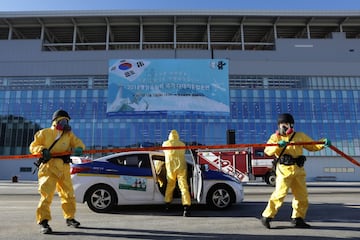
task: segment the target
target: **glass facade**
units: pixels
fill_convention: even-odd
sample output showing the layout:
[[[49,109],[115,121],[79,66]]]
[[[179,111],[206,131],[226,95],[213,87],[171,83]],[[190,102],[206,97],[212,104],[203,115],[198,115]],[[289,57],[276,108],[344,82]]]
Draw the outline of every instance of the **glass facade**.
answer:
[[[107,97],[107,76],[62,77],[0,78],[0,119],[1,123],[0,134],[0,155],[28,154],[28,144],[32,141],[33,135],[37,130],[50,126],[52,113],[60,108],[68,111],[72,119],[71,124],[73,130],[84,142],[88,149],[116,147],[138,146],[145,143],[160,144],[166,139],[171,129],[177,129],[182,139],[188,144],[200,144],[207,145],[226,144],[226,133],[228,129],[234,129],[236,134],[236,143],[265,143],[269,137],[276,129],[276,120],[279,113],[288,112],[294,115],[295,121],[295,130],[304,132],[316,140],[326,137],[332,140],[333,144],[348,154],[354,156],[360,156],[360,149],[359,145],[360,133],[359,127],[360,121],[360,77],[352,77],[256,76],[237,76],[230,76],[230,116],[216,116],[190,112],[181,114],[138,114],[110,117],[106,115]],[[335,154],[331,151],[327,150],[309,154],[312,155],[327,156]]]

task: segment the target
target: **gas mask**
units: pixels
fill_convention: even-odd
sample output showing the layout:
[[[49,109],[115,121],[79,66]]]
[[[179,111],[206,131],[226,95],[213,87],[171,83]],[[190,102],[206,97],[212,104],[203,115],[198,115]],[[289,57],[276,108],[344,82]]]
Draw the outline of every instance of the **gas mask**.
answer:
[[[279,126],[279,131],[278,129],[279,134],[285,136],[285,135],[289,135],[289,134],[293,133],[293,127],[291,124],[289,128],[287,126],[283,126],[280,128]]]
[[[71,131],[71,125],[70,127],[68,119],[64,118],[60,120],[59,120],[56,125],[56,129],[58,130],[65,131]]]

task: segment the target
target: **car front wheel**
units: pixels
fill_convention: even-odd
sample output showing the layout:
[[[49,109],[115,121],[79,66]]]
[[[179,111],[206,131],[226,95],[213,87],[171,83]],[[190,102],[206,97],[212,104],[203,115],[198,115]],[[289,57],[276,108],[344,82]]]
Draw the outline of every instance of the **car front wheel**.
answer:
[[[211,188],[207,196],[207,202],[208,206],[214,209],[223,209],[227,208],[231,206],[234,200],[234,195],[232,191],[228,186],[224,185],[220,184],[222,185],[216,185]]]
[[[117,199],[115,191],[110,187],[106,185],[95,185],[88,190],[86,200],[88,206],[92,211],[100,213],[108,212],[116,205],[117,201]]]
[[[272,172],[268,172],[265,176],[265,182],[270,185],[273,186],[275,186],[276,182],[276,175],[274,171],[270,171]]]

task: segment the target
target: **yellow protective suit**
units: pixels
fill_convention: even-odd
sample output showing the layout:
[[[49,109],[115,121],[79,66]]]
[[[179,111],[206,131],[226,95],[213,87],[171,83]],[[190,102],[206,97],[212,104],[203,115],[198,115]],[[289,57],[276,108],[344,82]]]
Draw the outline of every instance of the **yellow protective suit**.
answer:
[[[162,188],[166,182],[166,170],[165,163],[162,161],[158,160],[154,160],[154,164],[156,176],[157,182],[158,183],[160,188]]]
[[[173,198],[173,192],[175,188],[177,179],[181,193],[182,197],[182,204],[185,206],[191,206],[191,201],[187,179],[187,166],[185,156],[185,149],[172,149],[170,150],[164,150],[165,155],[165,159],[167,178],[167,185],[165,193],[165,202],[170,203]],[[180,146],[186,146],[183,142],[179,140],[179,136],[177,130],[171,130],[167,141],[163,142],[162,147]]]
[[[42,163],[39,168],[38,175],[38,190],[41,196],[36,213],[36,219],[38,224],[44,220],[51,220],[50,206],[56,189],[61,199],[61,203],[64,219],[74,219],[76,208],[75,196],[70,175],[70,168],[69,163],[64,163],[61,158],[53,157],[46,163]],[[30,145],[29,149],[32,154],[40,154],[44,148],[48,149],[57,138],[61,136],[61,137],[58,141],[51,150],[51,154],[66,152],[78,147],[85,149],[85,146],[81,140],[75,136],[75,134],[71,131],[64,132],[63,136],[61,131],[54,128],[56,123],[54,120],[52,127],[43,129],[37,132],[34,137],[34,141]]]
[[[262,214],[263,217],[270,218],[274,218],[282,204],[287,194],[289,189],[291,189],[293,195],[292,206],[293,209],[291,218],[305,218],[308,207],[308,194],[306,184],[306,173],[303,166],[302,168],[295,164],[289,166],[277,163],[276,172],[276,184],[275,189],[272,194],[265,209]],[[287,154],[295,158],[303,155],[303,147],[309,151],[318,151],[324,148],[324,144],[318,144],[316,145],[287,145],[283,154]],[[270,138],[267,143],[272,144],[277,143],[281,140],[288,142],[293,133],[286,136],[282,136],[278,134],[274,133]],[[315,141],[302,132],[297,132],[291,141],[292,142],[311,142]],[[283,148],[276,146],[267,146],[264,151],[267,155],[278,157],[280,154]]]

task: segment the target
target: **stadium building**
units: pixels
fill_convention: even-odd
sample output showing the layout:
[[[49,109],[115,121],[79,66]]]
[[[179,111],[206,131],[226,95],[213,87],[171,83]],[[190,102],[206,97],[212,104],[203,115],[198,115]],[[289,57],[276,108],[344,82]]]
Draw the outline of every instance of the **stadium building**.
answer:
[[[72,129],[84,142],[88,149],[101,149],[156,145],[167,139],[169,130],[177,128],[182,139],[188,144],[216,145],[229,143],[229,132],[235,131],[233,142],[239,143],[265,143],[276,128],[276,121],[278,113],[289,112],[295,117],[295,129],[306,133],[316,140],[327,136],[336,147],[355,158],[360,158],[360,11],[354,11],[263,11],[43,11],[39,12],[0,12],[0,155],[28,155],[28,146],[37,130],[50,126],[52,113],[61,107],[70,113]],[[196,111],[126,112],[114,115],[109,114],[109,61],[116,59],[133,61],[160,60],[201,60],[227,62],[229,99],[227,114]],[[306,165],[309,181],[323,177],[339,181],[360,181],[359,168],[330,150],[330,148],[316,153],[306,153],[308,160]],[[13,175],[22,179],[37,179],[32,173],[33,159],[0,160],[0,179],[10,179]]]

